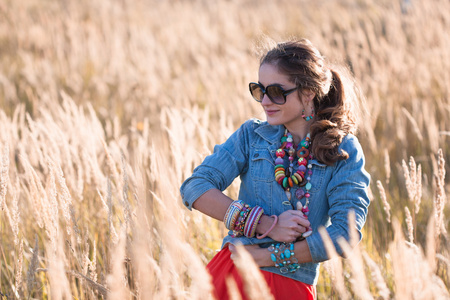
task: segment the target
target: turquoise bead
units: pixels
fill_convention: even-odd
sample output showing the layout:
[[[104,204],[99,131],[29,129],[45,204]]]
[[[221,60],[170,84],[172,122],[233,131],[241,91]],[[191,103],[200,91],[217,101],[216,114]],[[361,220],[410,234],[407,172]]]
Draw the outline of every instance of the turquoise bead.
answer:
[[[306,190],[310,190],[312,186],[311,183],[308,182],[305,186]]]
[[[290,258],[291,254],[289,249],[287,249],[284,251],[284,255],[288,260]]]
[[[271,255],[271,259],[273,262],[277,262],[275,261],[277,260],[275,255],[272,253]]]

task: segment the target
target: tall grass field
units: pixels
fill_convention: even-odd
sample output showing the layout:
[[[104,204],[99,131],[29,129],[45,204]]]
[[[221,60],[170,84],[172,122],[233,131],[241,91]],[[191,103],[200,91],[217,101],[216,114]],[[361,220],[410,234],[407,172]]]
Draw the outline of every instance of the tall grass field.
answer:
[[[450,179],[450,2],[446,0],[332,0],[328,1],[284,0],[164,0],[0,0],[0,299],[212,299],[210,278],[204,267],[218,250],[227,231],[222,223],[184,207],[179,192],[180,185],[212,150],[249,118],[265,118],[264,112],[248,93],[248,82],[258,80],[259,54],[268,40],[283,41],[292,38],[307,38],[320,49],[330,63],[347,65],[366,96],[364,107],[367,112],[360,125],[358,136],[366,156],[366,169],[371,174],[370,195],[371,203],[362,241],[345,260],[338,256],[322,264],[317,299],[450,299]],[[251,299],[270,299],[249,255],[243,251],[237,267],[250,270],[244,280]],[[239,185],[238,178],[224,193],[236,200]],[[231,299],[240,299],[234,281],[228,281]]]

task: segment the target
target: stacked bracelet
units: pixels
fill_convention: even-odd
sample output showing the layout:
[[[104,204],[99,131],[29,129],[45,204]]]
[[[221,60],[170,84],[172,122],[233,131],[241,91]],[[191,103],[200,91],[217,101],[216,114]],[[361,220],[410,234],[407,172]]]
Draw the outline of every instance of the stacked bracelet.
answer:
[[[234,232],[230,235],[233,237],[239,237],[244,235],[250,238],[255,236],[256,232],[256,228],[262,215],[263,215],[264,211],[261,207],[257,206],[253,207],[253,208],[246,204],[241,200],[237,200],[232,202],[228,208],[226,212],[223,220],[226,228]]]
[[[248,215],[245,225],[244,230],[244,235],[247,237],[252,237],[254,236],[256,232],[256,228],[261,217],[264,211],[261,207],[257,206],[255,206],[250,212]]]
[[[236,200],[238,201],[233,201],[229,207],[224,217],[224,221],[226,228],[230,230],[234,230],[235,225],[241,210],[242,210],[244,206],[244,202],[241,200]]]
[[[274,263],[276,267],[280,269],[280,273],[284,274],[290,272],[294,272],[300,267],[298,261],[295,257],[294,248],[294,243],[280,243],[276,244],[269,245],[268,251],[271,252],[271,259]]]
[[[240,212],[236,222],[234,228],[233,232],[232,237],[239,237],[243,235],[244,235],[244,230],[247,218],[251,210],[251,208],[248,204],[244,204],[244,206],[242,210]]]

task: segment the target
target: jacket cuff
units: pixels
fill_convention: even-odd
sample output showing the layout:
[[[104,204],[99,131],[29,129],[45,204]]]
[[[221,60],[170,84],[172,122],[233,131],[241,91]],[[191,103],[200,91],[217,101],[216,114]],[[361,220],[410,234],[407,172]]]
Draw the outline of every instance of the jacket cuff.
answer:
[[[204,183],[197,187],[194,187],[196,186],[186,188],[186,190],[182,190],[181,194],[182,198],[183,205],[185,205],[188,209],[192,211],[192,207],[194,202],[201,196],[208,191],[212,189],[216,189],[216,187],[212,184],[206,184]],[[190,195],[187,197],[185,197],[185,194]]]
[[[312,258],[312,262],[314,263],[318,263],[324,261],[328,259],[328,256],[321,236],[319,232],[315,232],[310,236],[306,239],[310,252]]]

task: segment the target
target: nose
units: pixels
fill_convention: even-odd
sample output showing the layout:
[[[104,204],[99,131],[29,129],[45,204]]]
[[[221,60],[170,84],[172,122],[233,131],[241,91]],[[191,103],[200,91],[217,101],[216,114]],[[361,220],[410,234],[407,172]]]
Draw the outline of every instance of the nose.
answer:
[[[266,106],[272,104],[272,102],[267,95],[268,94],[264,94],[261,102],[261,105]]]

